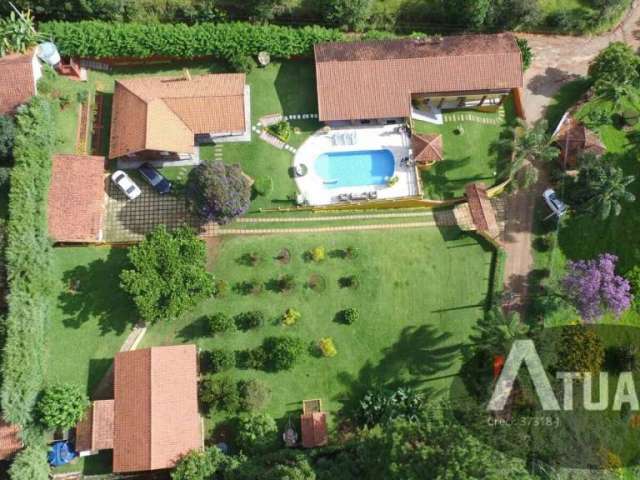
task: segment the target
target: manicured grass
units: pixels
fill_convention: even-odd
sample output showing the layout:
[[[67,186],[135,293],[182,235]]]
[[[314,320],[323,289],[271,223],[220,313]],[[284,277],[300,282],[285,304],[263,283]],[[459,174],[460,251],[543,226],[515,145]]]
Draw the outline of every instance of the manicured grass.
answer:
[[[49,356],[47,378],[50,383],[69,382],[87,386],[87,394],[92,394],[94,388],[110,367],[114,355],[120,348],[136,319],[134,307],[127,296],[119,287],[119,273],[126,263],[126,249],[99,247],[67,247],[53,249],[54,268],[58,281],[56,287],[58,291],[56,306],[52,311],[48,335]]]
[[[460,366],[461,345],[467,342],[470,331],[482,314],[488,290],[492,252],[488,247],[454,229],[429,228],[417,230],[288,236],[236,237],[223,240],[212,269],[216,277],[227,281],[232,287],[225,298],[207,300],[180,320],[153,325],[148,331],[142,346],[195,342],[202,348],[221,348],[239,350],[257,347],[266,336],[289,334],[299,337],[310,346],[326,335],[333,338],[338,351],[337,357],[326,359],[305,354],[298,365],[289,371],[273,373],[251,370],[231,370],[233,379],[254,378],[267,382],[273,392],[267,411],[279,419],[289,412],[298,413],[302,399],[321,398],[333,421],[338,410],[349,405],[362,394],[364,389],[407,382],[418,388],[424,388],[431,397],[445,392]],[[253,331],[228,333],[215,338],[208,336],[202,317],[219,311],[232,315],[255,309],[265,312],[267,324]],[[291,293],[276,293],[268,288],[269,281],[287,272],[295,277],[296,287]],[[243,295],[232,290],[234,285],[251,278],[267,285],[261,294]],[[347,307],[359,308],[361,315],[359,322],[349,326],[336,322],[336,313]],[[318,245],[324,246],[329,254],[324,262],[317,264],[303,260],[304,252]],[[302,312],[302,318],[294,327],[280,325],[279,318],[290,307]],[[336,258],[329,252],[353,246],[361,251],[356,259]],[[357,275],[361,281],[359,289],[340,288],[338,280],[346,275]],[[326,285],[324,292],[317,292],[306,286],[311,274],[321,275]],[[255,267],[241,265],[240,257],[249,252],[258,252],[263,260]],[[285,265],[274,258],[284,248],[290,249],[291,261]],[[213,420],[224,419],[224,412],[217,412]]]
[[[539,4],[542,11],[546,14],[553,13],[557,11],[566,10],[583,7],[588,7],[589,5],[587,2],[579,0],[539,0]]]
[[[422,172],[424,196],[431,199],[447,199],[461,196],[467,183],[480,181],[490,186],[495,184],[497,173],[500,168],[499,156],[493,145],[499,138],[506,125],[506,120],[496,125],[470,121],[446,121],[442,126],[420,121],[415,121],[415,130],[419,133],[439,133],[443,135],[444,158],[429,169]],[[465,115],[471,115],[492,120],[499,120],[498,113],[487,113],[465,110],[465,111],[445,113],[446,118]],[[513,118],[510,113],[511,109],[507,107],[505,119]],[[463,133],[458,133],[459,126],[463,129]]]

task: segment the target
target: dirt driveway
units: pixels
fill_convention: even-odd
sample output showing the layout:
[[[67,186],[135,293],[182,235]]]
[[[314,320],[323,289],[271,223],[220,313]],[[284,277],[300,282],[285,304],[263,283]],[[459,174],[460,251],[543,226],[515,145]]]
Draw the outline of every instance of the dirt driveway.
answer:
[[[640,4],[639,0],[634,0],[631,8],[619,26],[613,30],[599,36],[572,37],[552,35],[518,34],[518,36],[527,39],[535,55],[533,66],[525,73],[525,112],[529,121],[534,121],[542,117],[553,96],[565,83],[587,73],[589,63],[598,53],[610,43],[616,41],[623,41],[638,49],[640,45]]]

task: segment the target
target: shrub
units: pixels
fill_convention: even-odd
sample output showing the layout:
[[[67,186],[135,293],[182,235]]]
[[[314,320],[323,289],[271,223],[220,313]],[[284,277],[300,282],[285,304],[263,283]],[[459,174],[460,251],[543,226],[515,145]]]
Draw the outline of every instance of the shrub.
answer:
[[[219,349],[214,349],[205,353],[207,365],[212,372],[216,373],[228,370],[235,366],[235,356],[233,352],[227,350]]]
[[[625,274],[625,279],[629,282],[633,296],[632,306],[636,311],[640,311],[640,265],[638,265],[633,267],[630,271]]]
[[[43,386],[45,354],[45,326],[53,300],[52,296],[51,253],[47,225],[47,197],[51,168],[51,153],[56,139],[54,111],[50,102],[41,96],[36,96],[26,105],[20,108],[15,118],[16,130],[14,141],[14,166],[11,173],[12,183],[9,201],[9,216],[6,233],[6,271],[11,295],[7,298],[8,312],[5,322],[6,340],[2,354],[2,410],[5,420],[25,427],[31,422],[34,404]]]
[[[417,418],[421,415],[424,408],[424,398],[422,394],[415,391],[410,388],[399,388],[393,391],[385,390],[368,391],[359,403],[356,413],[356,420],[362,425],[372,426],[378,424],[390,422],[399,418],[403,418],[409,420],[413,420]]]
[[[359,249],[357,247],[349,246],[348,246],[345,251],[346,253],[346,257],[350,259],[355,259],[359,257],[360,253]]]
[[[320,274],[315,273],[310,276],[307,284],[309,288],[313,290],[318,293],[325,291],[326,287],[326,279]]]
[[[9,477],[13,480],[48,480],[50,477],[50,470],[47,461],[47,449],[40,445],[28,445],[26,448],[18,453],[12,463],[9,469]]]
[[[0,165],[7,165],[11,163],[14,138],[16,133],[15,124],[12,117],[2,115],[0,118]]]
[[[331,337],[320,338],[318,345],[323,357],[333,357],[337,355],[337,350]]]
[[[240,398],[240,409],[251,412],[261,410],[269,401],[271,396],[271,392],[268,386],[259,380],[252,379],[239,382],[238,387]]]
[[[341,312],[341,319],[343,323],[350,325],[359,320],[360,315],[358,310],[355,308],[347,308]]]
[[[637,125],[640,119],[640,113],[636,110],[626,110],[622,112],[622,117],[624,121],[624,123],[628,126],[633,126]]]
[[[516,41],[522,55],[523,69],[526,71],[531,65],[533,61],[534,55],[532,50],[528,43],[528,40],[525,38],[517,38]]]
[[[249,280],[237,283],[234,287],[234,290],[239,294],[244,295],[248,295],[250,294],[257,295],[263,292],[263,286],[262,282],[256,279],[251,279],[253,280]]]
[[[254,267],[258,265],[262,261],[263,257],[259,253],[255,252],[247,252],[240,257],[239,261],[242,265]]]
[[[182,227],[170,232],[164,225],[158,225],[141,243],[130,248],[128,255],[131,268],[122,271],[120,276],[122,288],[131,295],[141,317],[147,321],[167,320],[177,318],[195,305],[204,298],[214,293],[213,277],[206,269],[206,250],[205,243],[197,237],[190,228]]]
[[[207,374],[200,382],[199,397],[201,403],[206,410],[215,408],[231,412],[237,410],[239,403],[239,398],[237,386],[228,376],[216,377]]]
[[[558,370],[577,372],[590,372],[595,375],[600,372],[604,361],[604,346],[595,329],[581,325],[563,327],[559,349],[557,357],[559,362]]]
[[[272,178],[269,176],[261,176],[256,178],[253,188],[255,189],[256,193],[262,196],[268,196],[272,192],[274,187]]]
[[[67,429],[75,426],[85,413],[89,405],[89,401],[81,386],[70,384],[63,384],[49,387],[45,390],[37,405],[37,409],[40,421],[49,428],[54,429]]]
[[[279,122],[268,127],[269,132],[283,141],[287,142],[291,134],[292,129],[290,123],[287,121],[283,120]]]
[[[323,0],[323,16],[332,24],[342,28],[357,31],[362,31],[367,25],[367,21],[370,19],[373,2],[372,0]]]
[[[300,339],[289,336],[282,336],[278,337],[268,337],[263,342],[263,347],[266,354],[266,366],[274,371],[287,370],[293,367],[297,360],[304,351],[304,343]]]
[[[261,51],[266,51],[274,58],[286,59],[295,56],[311,56],[315,43],[340,40],[345,36],[339,31],[315,26],[299,28],[282,27],[273,25],[256,25],[248,23],[201,23],[191,26],[168,23],[115,23],[94,21],[82,22],[58,22],[40,23],[39,30],[44,36],[54,40],[62,54],[78,57],[124,57],[145,58],[157,55],[184,58],[211,56],[223,60],[239,54],[256,56]]]
[[[227,61],[231,69],[235,72],[248,74],[257,66],[255,60],[249,55],[238,52],[230,55],[227,59]]]
[[[347,288],[356,289],[359,287],[360,283],[359,278],[355,275],[349,275],[351,276],[341,277],[339,280],[339,284],[341,288]]]
[[[232,458],[226,455],[218,448],[214,446],[206,448],[204,451],[197,450],[193,450],[180,458],[171,474],[171,480],[208,480],[215,477],[215,475],[235,464]]]
[[[258,347],[237,352],[238,363],[242,368],[246,368],[259,370],[264,369],[267,363],[267,353],[262,345]]]
[[[317,263],[323,262],[326,258],[326,251],[324,247],[322,246],[318,246],[314,248],[313,248],[307,252],[307,257],[314,262]]]
[[[219,312],[207,317],[207,322],[210,334],[213,335],[226,332],[232,330],[234,330],[236,326],[234,320],[229,316],[223,313]]]
[[[226,297],[229,291],[229,284],[226,280],[219,279],[214,281],[214,296],[218,298],[222,298]]]
[[[193,169],[189,174],[186,186],[186,197],[188,205],[191,211],[206,221],[213,221],[224,224],[243,214],[248,210],[250,203],[251,187],[249,179],[244,175],[239,165],[229,165],[219,161],[201,163]]]
[[[281,275],[275,280],[274,285],[278,292],[288,292],[292,291],[295,287],[296,283],[294,277],[290,274]]]
[[[241,450],[252,453],[263,452],[269,449],[275,445],[277,440],[277,426],[275,420],[270,415],[263,413],[255,413],[237,418],[236,437],[237,445]]]
[[[300,319],[301,317],[301,313],[294,309],[291,308],[287,309],[282,318],[282,321],[283,325],[287,326],[291,326],[297,323]]]
[[[263,325],[265,319],[263,311],[248,311],[236,315],[235,319],[235,323],[238,329],[243,330],[248,330],[259,327]]]

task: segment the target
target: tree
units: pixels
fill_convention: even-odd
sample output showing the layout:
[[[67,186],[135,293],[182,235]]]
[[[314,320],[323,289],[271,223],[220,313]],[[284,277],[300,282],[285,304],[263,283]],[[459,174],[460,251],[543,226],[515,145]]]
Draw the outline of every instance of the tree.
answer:
[[[640,110],[640,96],[636,87],[627,83],[619,83],[608,80],[602,80],[597,83],[595,88],[597,96],[597,100],[601,102],[611,102],[614,112],[620,111],[627,103],[637,110]]]
[[[308,455],[295,450],[286,449],[275,452],[257,456],[253,455],[243,462],[235,469],[229,472],[225,476],[225,480],[316,480],[316,474],[310,464]],[[333,477],[343,479],[345,476]]]
[[[239,448],[244,451],[253,453],[265,451],[274,446],[277,439],[277,426],[275,420],[269,415],[265,413],[252,413],[238,417],[236,424],[236,441]]]
[[[604,221],[613,213],[616,217],[620,215],[623,203],[630,203],[635,201],[635,195],[628,190],[629,185],[635,181],[635,177],[631,175],[625,175],[624,171],[608,159],[590,154],[582,155],[577,179],[570,185],[568,200],[578,212],[597,216]]]
[[[473,436],[454,416],[450,406],[446,404],[432,404],[427,407],[425,417],[412,421],[401,419],[361,432],[356,447],[357,463],[365,473],[359,477],[374,480],[423,480],[427,471],[429,480],[470,480],[516,478],[520,480],[531,479],[525,468],[524,461],[510,458],[493,449],[480,439]]]
[[[68,429],[74,426],[82,419],[89,404],[89,400],[81,387],[73,384],[62,384],[46,388],[42,397],[38,402],[36,407],[41,421],[47,427],[53,429]]]
[[[528,163],[536,161],[542,161],[547,162],[556,159],[560,153],[559,149],[552,144],[552,138],[548,131],[548,124],[546,120],[539,120],[533,127],[529,128],[522,120],[518,120],[517,125],[511,129],[509,137],[498,142],[498,146],[512,151],[513,159],[509,166],[508,173],[508,177],[513,180],[521,169]]]
[[[567,273],[562,282],[563,289],[569,300],[575,307],[585,321],[590,322],[600,317],[606,312],[611,311],[614,315],[619,316],[630,307],[632,296],[630,292],[631,288],[628,281],[614,272],[618,258],[614,255],[605,253],[592,260],[567,261]]]
[[[228,165],[220,161],[201,163],[190,172],[186,187],[186,196],[189,207],[196,214],[200,216],[206,221],[215,221],[222,224],[226,223],[243,214],[248,210],[250,203],[251,187],[249,179],[244,175],[239,165]]]
[[[36,45],[40,38],[35,29],[33,18],[29,10],[18,15],[13,10],[6,18],[0,18],[0,57],[13,53],[24,53],[30,48]]]
[[[563,327],[557,356],[559,364],[557,369],[572,372],[590,372],[596,376],[600,371],[604,362],[605,354],[604,348],[601,340],[595,328],[579,325]]]
[[[613,82],[619,84],[629,84],[635,86],[640,86],[640,57],[638,57],[630,46],[622,42],[613,42],[599,53],[589,66],[589,74],[591,78],[596,85],[603,81]]]
[[[330,23],[339,27],[357,31],[363,30],[371,14],[371,9],[373,4],[373,0],[324,0],[323,9],[324,16]]]
[[[216,474],[235,468],[237,465],[237,460],[233,457],[222,453],[216,446],[206,448],[202,451],[198,450],[193,450],[186,454],[177,462],[175,470],[171,474],[171,480],[209,480],[215,477]]]
[[[533,61],[534,55],[532,50],[526,38],[517,38],[516,41],[519,48],[521,52],[523,65],[523,69],[526,71],[531,65]]]
[[[271,391],[268,386],[259,380],[250,379],[248,380],[239,382],[238,387],[240,398],[240,405],[241,409],[250,412],[261,410],[269,401],[271,397]]]
[[[13,480],[49,480],[49,467],[47,461],[47,452],[45,447],[40,445],[28,445],[25,449],[18,453],[13,461],[9,470],[9,477]]]
[[[11,117],[7,116],[0,116],[0,166],[10,164],[12,159],[12,154],[15,132],[15,123]]]
[[[226,376],[217,377],[210,375],[206,375],[201,381],[199,387],[199,399],[201,403],[206,410],[210,410],[216,408],[230,412],[237,411],[239,404],[239,395],[237,386],[230,377]]]
[[[164,225],[160,225],[148,235],[142,243],[130,248],[128,257],[132,267],[122,271],[120,276],[122,288],[131,295],[141,317],[146,321],[168,320],[177,318],[205,297],[213,294],[213,276],[206,271],[206,250],[204,242],[197,238],[191,229],[183,226],[170,233]]]
[[[484,26],[491,8],[491,0],[445,0],[444,4],[448,17],[448,21],[452,24],[461,24],[465,27],[476,29],[480,29]]]
[[[399,388],[393,391],[387,390],[368,391],[360,401],[356,413],[356,418],[359,423],[364,426],[371,426],[383,423],[387,423],[399,418],[403,418],[414,421],[422,415],[424,406],[424,395],[409,388]]]
[[[470,337],[476,348],[489,350],[494,354],[506,354],[510,350],[512,342],[516,339],[528,333],[529,329],[527,325],[522,322],[519,313],[511,311],[506,313],[500,305],[495,305],[479,320],[477,325],[474,329],[477,333]]]
[[[267,364],[273,371],[287,370],[293,367],[297,360],[304,350],[304,343],[298,338],[286,335],[278,337],[269,337],[264,340],[263,344],[263,348],[267,355]]]

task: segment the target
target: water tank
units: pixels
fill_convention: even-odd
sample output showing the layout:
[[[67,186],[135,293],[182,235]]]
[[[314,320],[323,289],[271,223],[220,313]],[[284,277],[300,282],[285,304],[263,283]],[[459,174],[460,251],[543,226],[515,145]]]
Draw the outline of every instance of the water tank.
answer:
[[[59,64],[61,60],[60,55],[56,46],[51,42],[45,42],[38,45],[37,51],[37,55],[40,60],[49,65],[54,67]]]

